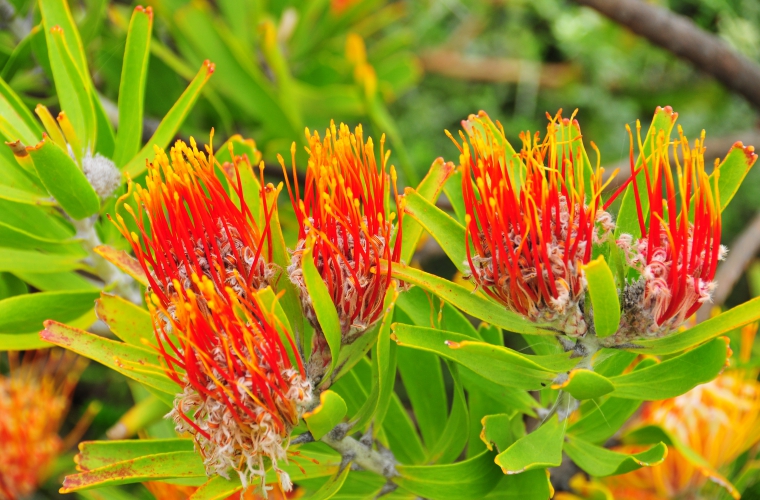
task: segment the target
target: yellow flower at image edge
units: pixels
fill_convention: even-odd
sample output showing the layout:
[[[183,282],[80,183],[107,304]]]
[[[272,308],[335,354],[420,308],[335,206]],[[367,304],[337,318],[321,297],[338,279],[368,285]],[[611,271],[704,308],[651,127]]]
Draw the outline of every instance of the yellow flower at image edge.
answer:
[[[28,351],[20,361],[18,353],[9,353],[10,374],[0,376],[0,500],[12,500],[27,497],[36,490],[56,458],[64,450],[64,441],[58,434],[60,427],[68,412],[72,392],[86,363],[83,359],[66,351],[57,350],[45,351]]]
[[[690,447],[716,469],[729,464],[745,451],[760,441],[760,384],[753,375],[738,371],[733,371],[722,375],[710,382],[699,386],[687,393],[672,399],[647,403],[639,417],[629,425],[631,429],[650,424],[660,425]],[[657,467],[643,468],[628,474],[612,477],[605,481],[617,500],[637,500],[641,498],[699,498],[698,493],[710,481],[703,472],[671,447],[664,462]],[[618,451],[634,452],[637,448],[630,446],[623,446]]]

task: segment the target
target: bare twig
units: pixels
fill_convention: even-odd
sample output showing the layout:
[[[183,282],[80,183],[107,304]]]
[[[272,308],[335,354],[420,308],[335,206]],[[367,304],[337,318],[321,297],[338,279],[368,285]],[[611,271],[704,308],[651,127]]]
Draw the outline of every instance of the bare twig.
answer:
[[[516,83],[520,81],[526,65],[537,65],[535,61],[524,61],[519,59],[493,58],[468,56],[458,51],[442,49],[436,49],[421,53],[419,57],[425,71],[467,81],[500,82]],[[579,75],[579,68],[570,64],[549,63],[540,65],[539,78],[539,85],[543,87],[556,88],[565,84]]]
[[[731,247],[727,258],[718,268],[715,279],[719,285],[713,294],[712,303],[705,303],[699,310],[697,314],[697,320],[702,321],[709,318],[712,307],[722,305],[729,296],[735,285],[760,249],[760,212],[746,228]]]
[[[691,62],[700,70],[712,75],[730,89],[745,97],[755,107],[760,109],[760,66],[732,49],[718,37],[703,30],[687,18],[655,5],[641,0],[576,0],[577,3],[594,9],[602,14],[677,56]]]

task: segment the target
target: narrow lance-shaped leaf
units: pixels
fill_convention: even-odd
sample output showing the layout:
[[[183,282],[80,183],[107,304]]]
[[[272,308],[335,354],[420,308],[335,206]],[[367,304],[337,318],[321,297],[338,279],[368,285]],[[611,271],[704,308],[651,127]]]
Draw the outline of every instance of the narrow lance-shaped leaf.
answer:
[[[393,480],[402,489],[424,498],[435,500],[459,500],[463,498],[477,498],[490,492],[496,485],[502,473],[493,464],[494,454],[486,451],[471,459],[453,464],[432,466],[403,466],[397,467],[400,477]]]
[[[467,271],[465,243],[465,228],[458,222],[412,189],[408,187],[405,192],[405,213],[413,218],[439,243],[458,270]]]
[[[165,116],[149,141],[129,162],[123,169],[134,179],[146,170],[146,161],[151,161],[155,157],[154,146],[165,149],[184,121],[187,115],[197,100],[203,87],[215,70],[214,64],[205,60],[200,70],[177,101]]]
[[[56,89],[62,109],[71,123],[76,141],[69,137],[64,128],[64,133],[72,147],[78,142],[82,150],[74,149],[74,153],[77,158],[83,157],[88,150],[95,147],[97,133],[95,111],[93,107],[89,78],[82,73],[75,61],[69,46],[65,40],[63,28],[55,26],[49,29],[48,46],[51,65],[56,85]]]
[[[313,255],[314,241],[312,237],[307,244],[302,259],[304,281],[322,332],[329,346],[331,354],[331,362],[328,370],[322,380],[326,382],[336,366],[341,346],[341,326],[339,317],[331,298],[330,293],[314,263]]]
[[[49,192],[53,195],[64,210],[73,218],[79,220],[97,213],[100,207],[100,199],[79,167],[64,150],[51,141],[45,136],[41,142],[35,146],[26,148],[26,152],[31,158],[38,175]]]
[[[435,202],[448,178],[454,170],[454,165],[450,162],[444,162],[442,158],[438,158],[433,162],[428,173],[419,184],[415,191],[417,195],[429,201]],[[422,226],[410,217],[404,217],[402,223],[402,247],[400,260],[406,263],[410,263],[423,230]]]
[[[655,400],[671,398],[687,392],[697,385],[708,382],[717,376],[724,368],[731,353],[726,336],[713,340],[684,354],[661,362],[653,366],[609,379],[615,386],[614,397],[642,400]]]
[[[593,310],[594,326],[597,337],[602,338],[608,337],[617,331],[620,321],[620,307],[617,290],[612,272],[602,256],[584,266],[583,267],[588,285],[588,290]]]
[[[414,284],[436,295],[464,312],[495,326],[518,333],[551,335],[555,333],[549,326],[534,323],[479,294],[473,292],[459,285],[447,280],[401,264],[392,265],[392,276],[404,282]],[[387,269],[387,261],[381,261],[380,268]]]
[[[630,454],[620,453],[589,443],[577,438],[570,437],[565,444],[564,450],[576,464],[590,475],[596,477],[603,477],[628,473],[641,468],[655,466],[663,462],[667,454],[667,448],[664,443],[660,442],[648,449],[638,453]]]
[[[152,7],[144,8],[138,5],[133,12],[128,30],[120,83],[118,103],[119,117],[118,132],[113,159],[117,166],[122,167],[139,151],[142,139],[144,98],[150,51],[150,43],[153,19]]]

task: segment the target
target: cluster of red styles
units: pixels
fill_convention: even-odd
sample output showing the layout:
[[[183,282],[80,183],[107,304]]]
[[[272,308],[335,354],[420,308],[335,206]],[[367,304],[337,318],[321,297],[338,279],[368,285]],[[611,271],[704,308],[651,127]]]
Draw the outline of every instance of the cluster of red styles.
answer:
[[[192,433],[210,474],[236,471],[245,485],[265,480],[265,457],[271,462],[286,492],[292,484],[278,464],[293,457],[287,453],[291,432],[311,403],[331,356],[304,279],[303,256],[311,257],[339,314],[342,344],[351,344],[382,317],[386,292],[393,285],[390,266],[399,264],[403,202],[396,189],[396,176],[381,138],[378,159],[372,139],[333,123],[323,138],[306,130],[308,160],[305,179],[298,180],[295,144],[292,149],[292,182],[280,157],[298,227],[298,240],[287,266],[273,264],[273,248],[282,237],[278,226],[276,199],[282,187],[264,183],[263,162],[257,176],[245,156],[220,164],[209,146],[205,151],[178,141],[168,155],[157,149],[143,188],[133,182],[120,204],[133,219],[116,221],[149,278],[147,301],[152,314],[160,358],[167,373],[182,388],[171,414],[179,431]],[[546,135],[523,133],[521,151],[512,150],[501,127],[482,112],[464,122],[459,147],[466,218],[467,264],[473,284],[510,310],[576,338],[594,332],[585,297],[584,266],[601,245],[616,246],[631,269],[622,291],[624,313],[618,333],[605,340],[619,345],[643,337],[660,336],[675,329],[710,297],[717,262],[726,252],[720,245],[720,205],[717,195],[717,168],[711,179],[704,171],[702,138],[691,148],[683,136],[673,143],[657,140],[648,152],[640,145],[640,161],[635,164],[631,147],[631,180],[603,204],[603,168],[590,166],[576,120],[550,115]],[[264,290],[281,291],[283,280],[289,280],[299,297],[304,316],[314,329],[311,361],[305,365],[301,346],[261,297]],[[607,207],[629,182],[634,188],[639,234],[618,234]],[[682,149],[674,180],[669,159],[669,147]]]

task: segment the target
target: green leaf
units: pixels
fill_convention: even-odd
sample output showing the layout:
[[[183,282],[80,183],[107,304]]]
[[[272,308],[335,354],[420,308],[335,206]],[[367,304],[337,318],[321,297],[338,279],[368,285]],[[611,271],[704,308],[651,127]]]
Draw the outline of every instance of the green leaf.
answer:
[[[4,272],[0,272],[0,300],[28,293],[28,287],[21,279],[10,273]]]
[[[10,142],[17,140],[21,140],[24,144],[33,144],[39,141],[42,135],[42,131],[38,124],[29,110],[14,91],[8,85],[4,79],[0,79],[0,133],[5,136],[6,140]]]
[[[673,333],[660,339],[635,341],[635,344],[640,347],[629,349],[633,352],[649,354],[662,355],[674,354],[724,334],[760,319],[760,297],[756,297],[740,305],[702,322],[691,328],[679,333]]]
[[[477,498],[491,492],[501,476],[499,469],[493,465],[493,453],[485,452],[471,459],[453,464],[429,466],[400,466],[396,468],[401,476],[393,480],[402,489],[431,500],[459,500],[465,498]]]
[[[555,416],[545,422],[537,429],[518,440],[506,450],[498,455],[495,459],[496,464],[500,466],[505,474],[516,474],[535,469],[542,469],[559,466],[562,461],[563,438],[565,431],[565,424],[559,422],[558,417]]]
[[[341,326],[339,316],[331,297],[330,293],[314,263],[313,252],[314,240],[310,238],[302,255],[302,262],[304,282],[322,332],[325,337],[331,352],[331,363],[322,380],[327,381],[337,363],[341,346]]]
[[[583,416],[569,426],[567,433],[585,441],[596,443],[603,443],[618,431],[636,411],[642,403],[638,400],[610,397],[598,405],[590,401],[593,406]]]
[[[640,228],[637,211],[637,207],[632,183],[636,181],[640,197],[640,201],[643,215],[646,219],[649,208],[649,200],[646,194],[646,179],[642,172],[627,188],[622,197],[622,202],[616,220],[615,239],[619,238],[620,234],[630,234],[635,238],[640,236]],[[668,105],[664,108],[658,106],[643,144],[643,149],[640,153],[635,164],[637,170],[642,164],[644,155],[648,156],[647,167],[650,169],[654,168],[654,163],[649,157],[657,146],[658,140],[669,141],[670,135],[678,116]]]
[[[391,343],[390,334],[391,321],[393,317],[393,306],[398,295],[395,287],[391,287],[384,298],[384,313],[377,336],[377,341],[372,352],[372,389],[367,401],[352,420],[352,425],[363,430],[372,419],[375,423],[375,429],[380,429],[392,394],[396,375],[396,345]]]
[[[214,87],[222,94],[232,101],[243,113],[257,118],[269,132],[276,136],[283,136],[298,140],[303,138],[303,125],[292,121],[293,117],[288,115],[277,96],[271,82],[251,57],[248,49],[230,33],[227,26],[218,21],[207,6],[189,4],[174,13],[173,18],[178,32],[176,36],[185,42],[180,48],[191,54],[192,58],[203,57],[213,58],[218,64],[219,77],[214,81]],[[245,93],[239,90],[246,89]]]
[[[153,17],[153,13],[150,7],[146,9],[138,5],[133,11],[128,30],[119,89],[118,103],[119,117],[118,132],[113,159],[117,166],[122,167],[139,151],[142,141],[144,98],[150,51],[150,45]]]
[[[405,193],[405,213],[416,221],[436,240],[458,270],[463,272],[468,269],[466,259],[466,245],[465,228],[461,224],[412,189],[407,189]]]
[[[447,280],[401,264],[394,264],[392,268],[392,275],[399,280],[416,285],[436,295],[464,312],[495,326],[517,333],[530,334],[555,334],[548,327],[540,324],[534,323],[479,294],[473,292],[461,286]],[[382,262],[380,266],[384,266],[388,263]]]
[[[67,45],[69,46],[75,63],[79,71],[84,75],[88,74],[85,54],[82,42],[67,1],[63,0],[39,0],[39,5],[45,27],[49,31],[53,26],[60,25],[63,29]]]
[[[202,89],[216,68],[209,61],[205,61],[197,74],[183,93],[164,117],[151,138],[143,148],[129,162],[124,168],[125,172],[134,179],[147,170],[146,161],[151,161],[155,158],[154,146],[165,149],[174,137],[199,96]]]
[[[51,347],[51,344],[39,338],[39,332],[29,332],[31,333],[11,334],[0,334],[0,351],[7,351],[30,350]]]
[[[175,452],[194,451],[194,443],[192,439],[186,438],[176,438],[172,439],[148,439],[126,440],[96,441],[85,441],[78,444],[79,452],[74,459],[80,471],[85,472],[127,460],[132,460],[143,456]]]
[[[483,498],[487,500],[545,500],[551,498],[554,493],[554,489],[551,483],[549,474],[547,470],[538,469],[515,475],[504,475],[491,492]]]
[[[697,385],[710,381],[718,375],[724,368],[730,353],[727,338],[718,338],[679,356],[671,358],[653,366],[608,379],[615,385],[614,397],[642,400],[657,400],[671,398],[687,392]]]
[[[189,500],[225,500],[244,488],[237,475],[233,475],[231,480],[220,476],[216,476],[210,479],[195,491],[189,498]]]
[[[119,462],[99,468],[65,477],[60,493],[67,493],[90,489],[106,485],[114,485],[134,483],[149,480],[155,480],[175,478],[188,478],[207,477],[201,456],[193,451],[175,452],[156,454]]]
[[[133,278],[143,286],[148,287],[149,283],[146,273],[140,262],[123,250],[118,250],[106,245],[99,245],[93,249],[94,252]]]
[[[448,406],[446,392],[439,358],[435,354],[405,347],[399,346],[397,354],[398,360],[398,369],[421,433],[426,444],[429,448],[441,438],[446,422],[447,408]]]
[[[438,158],[433,162],[428,173],[423,179],[415,190],[417,196],[429,201],[435,202],[437,199],[444,184],[455,168],[452,162],[444,162],[442,158]],[[413,257],[418,242],[423,230],[422,226],[410,217],[404,217],[402,223],[402,231],[401,262],[410,263]]]
[[[351,470],[347,465],[343,470],[340,471],[333,476],[318,490],[308,497],[314,500],[327,500],[334,497],[342,488]]]
[[[345,416],[347,411],[347,407],[345,402],[337,393],[330,390],[326,390],[320,393],[320,403],[317,407],[302,416],[308,428],[315,440],[319,440],[333,429],[340,423]]]
[[[451,175],[444,185],[443,190],[451,205],[456,216],[457,221],[461,224],[465,223],[466,210],[462,188],[462,181],[463,173],[458,170]]]
[[[180,387],[167,377],[162,367],[158,365],[158,358],[155,351],[118,342],[95,335],[82,330],[52,321],[46,321],[44,330],[39,334],[42,339],[70,350],[102,364],[154,390],[173,396],[181,392]]]
[[[487,379],[498,384],[530,390],[540,390],[549,385],[559,372],[567,371],[575,365],[578,361],[569,359],[569,354],[554,356],[539,356],[525,355],[508,348],[480,342],[474,342],[469,338],[457,333],[394,323],[393,332],[397,343],[401,346],[407,346],[434,353],[461,364]]]
[[[661,442],[644,451],[630,455],[609,450],[570,436],[565,444],[564,449],[573,462],[590,475],[596,477],[604,477],[623,474],[645,467],[656,466],[663,462],[667,454],[667,447]]]
[[[117,337],[128,344],[140,347],[144,346],[142,339],[155,343],[155,339],[153,331],[153,321],[148,311],[118,296],[105,293],[102,293],[100,298],[95,303],[95,308],[98,318],[105,322]]]
[[[720,210],[724,211],[738,190],[752,166],[753,166],[757,159],[757,155],[752,146],[745,147],[741,142],[737,142],[731,148],[726,156],[720,164],[718,169],[710,175],[710,184],[714,186],[714,178],[719,171],[718,184],[718,189],[720,201]]]
[[[707,460],[684,443],[674,434],[670,432],[661,426],[655,425],[649,425],[638,428],[627,434],[623,438],[625,444],[650,444],[661,442],[673,448],[694,467],[701,473],[715,483],[726,489],[731,496],[737,500],[741,497],[733,484],[713,467],[710,464]]]
[[[620,321],[620,306],[618,298],[618,293],[612,273],[605,261],[604,256],[600,256],[587,264],[583,268],[588,285],[588,291],[593,309],[593,316],[594,326],[597,337],[604,338],[614,334],[618,329]]]
[[[64,34],[64,28],[58,25],[51,26],[46,22],[48,50],[55,83],[56,90],[62,109],[72,126],[76,137],[67,137],[76,157],[80,159],[85,155],[87,150],[94,147],[97,133],[95,112],[93,105],[89,83],[89,76],[83,73],[83,68],[78,66],[76,61]]]
[[[493,450],[495,445],[497,452],[503,452],[516,441],[512,431],[512,420],[515,415],[503,414],[486,415],[481,421],[482,429],[480,434],[480,438],[486,445],[489,450]],[[522,418],[521,414],[518,418]]]
[[[32,250],[40,250],[51,253],[65,255],[71,258],[71,262],[75,262],[79,259],[84,259],[87,255],[86,251],[82,248],[81,241],[73,239],[64,240],[52,238],[41,237],[4,223],[0,222],[0,246],[17,249]],[[33,254],[40,255],[33,252],[28,252]]]
[[[571,394],[575,399],[579,400],[594,399],[605,395],[615,390],[615,387],[609,379],[593,371],[586,369],[576,369],[571,371],[566,381],[560,384],[556,384],[552,385],[552,389],[561,389]]]
[[[53,319],[60,321],[69,321],[77,318],[93,307],[93,303],[98,294],[98,290],[44,292],[21,295],[0,300],[0,333],[24,333],[42,329],[44,320]]]
[[[64,210],[73,218],[79,220],[90,216],[98,212],[100,208],[100,199],[79,167],[64,150],[45,137],[37,146],[27,148],[28,153],[40,178],[47,189],[55,198]]]
[[[16,275],[29,284],[41,291],[47,292],[62,291],[71,291],[100,290],[93,283],[84,278],[82,274],[76,272],[48,273],[32,273],[16,271]]]
[[[447,363],[454,382],[454,386],[451,411],[440,439],[431,447],[426,461],[440,464],[453,462],[461,453],[467,443],[468,437],[469,417],[467,404],[463,387],[462,387],[458,372],[457,367],[450,362]]]
[[[272,249],[272,261],[280,267],[280,273],[276,280],[278,291],[285,291],[284,295],[279,299],[279,303],[287,314],[292,329],[290,331],[296,333],[297,337],[304,338],[304,317],[297,291],[294,285],[287,275],[287,269],[291,262],[291,256],[284,239],[279,216],[279,209],[274,209],[277,205],[279,194],[282,187],[275,189],[270,185],[264,187],[267,206],[267,210],[272,212],[269,227],[271,231]],[[258,186],[259,182],[255,178],[251,168],[240,168],[241,179],[244,183],[242,188],[246,189],[245,179],[249,179],[248,185]],[[249,205],[256,205],[261,215],[260,227],[264,227],[267,223],[264,219],[264,207],[255,201],[260,199],[244,192],[244,195],[248,201]],[[255,150],[249,154],[256,154]],[[247,163],[242,166],[247,167]]]
[[[77,256],[49,254],[34,251],[18,250],[7,248],[0,248],[0,271],[21,272],[37,272],[41,270],[53,273],[74,270],[82,267]]]

